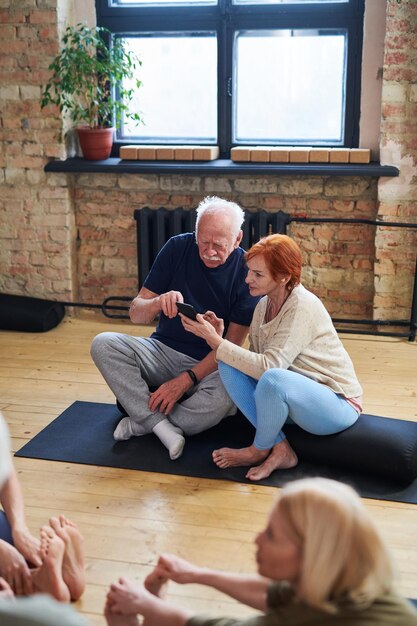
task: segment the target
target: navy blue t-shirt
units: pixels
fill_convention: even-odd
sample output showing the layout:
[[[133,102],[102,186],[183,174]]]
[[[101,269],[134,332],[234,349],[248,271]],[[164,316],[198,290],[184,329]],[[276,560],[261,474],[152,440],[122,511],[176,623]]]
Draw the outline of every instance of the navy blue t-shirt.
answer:
[[[144,283],[145,287],[158,295],[171,290],[180,291],[184,297],[184,301],[193,305],[198,313],[204,313],[208,310],[214,311],[218,317],[224,319],[226,331],[229,321],[248,327],[252,319],[254,309],[259,299],[250,295],[245,281],[247,270],[244,258],[244,250],[240,248],[235,249],[224,263],[216,268],[207,268],[200,258],[194,233],[187,233],[172,237],[159,252]],[[205,357],[212,350],[205,341],[184,330],[179,316],[170,319],[161,312],[158,325],[151,337],[156,339],[175,350],[199,360]]]

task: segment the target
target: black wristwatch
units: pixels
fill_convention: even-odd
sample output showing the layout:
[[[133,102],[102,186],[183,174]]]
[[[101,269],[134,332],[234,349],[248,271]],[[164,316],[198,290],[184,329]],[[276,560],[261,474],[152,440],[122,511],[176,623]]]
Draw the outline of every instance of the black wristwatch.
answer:
[[[187,369],[186,371],[190,377],[193,383],[193,385],[197,385],[199,382],[199,381],[195,373],[191,369]]]

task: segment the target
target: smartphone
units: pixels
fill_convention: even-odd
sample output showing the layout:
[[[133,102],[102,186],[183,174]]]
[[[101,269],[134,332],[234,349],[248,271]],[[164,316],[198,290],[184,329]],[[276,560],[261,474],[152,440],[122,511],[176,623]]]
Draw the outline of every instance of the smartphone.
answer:
[[[195,320],[197,315],[197,313],[193,305],[192,305],[185,303],[180,302],[176,302],[176,306],[177,306],[179,312],[180,312],[191,319]]]

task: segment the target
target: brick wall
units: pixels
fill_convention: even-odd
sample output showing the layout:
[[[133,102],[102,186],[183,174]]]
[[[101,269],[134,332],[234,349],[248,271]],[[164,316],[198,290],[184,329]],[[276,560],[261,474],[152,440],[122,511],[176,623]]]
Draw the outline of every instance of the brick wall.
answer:
[[[134,295],[137,282],[134,209],[144,206],[193,207],[207,194],[215,194],[236,200],[246,209],[284,210],[292,215],[305,213],[310,217],[380,217],[411,221],[416,215],[415,159],[417,146],[413,129],[417,105],[413,30],[404,26],[416,21],[415,3],[389,0],[388,10],[381,138],[382,161],[401,167],[400,179],[313,177],[186,176],[117,174],[46,175],[42,169],[49,158],[62,156],[64,150],[56,141],[56,129],[61,123],[52,111],[41,111],[39,105],[41,87],[47,79],[46,69],[56,52],[58,44],[58,3],[51,0],[3,0],[0,6],[0,64],[1,132],[0,181],[0,291],[38,296],[100,302],[108,295]],[[343,317],[372,317],[373,309],[378,317],[408,317],[411,295],[411,279],[416,247],[414,234],[350,225],[317,225],[292,223],[290,233],[300,242],[305,258],[304,283],[323,298],[332,315]],[[89,7],[94,0],[85,0]]]
[[[271,176],[256,179],[246,176],[223,176],[209,177],[150,175],[89,175],[74,176],[76,221],[79,235],[78,251],[80,298],[84,301],[101,302],[107,295],[134,295],[137,280],[135,223],[133,219],[133,209],[144,207],[194,208],[204,195],[215,194],[235,201],[248,210],[282,210],[292,215],[307,214],[312,217],[339,217],[350,215],[375,219],[376,209],[377,182],[373,179]],[[305,261],[304,282],[323,298],[333,315],[372,317],[374,245],[374,229],[362,226],[325,224],[319,225],[292,223],[289,232],[301,245]]]
[[[57,116],[41,112],[39,103],[42,86],[48,77],[47,67],[58,50],[56,1],[40,0],[15,0],[0,3],[0,180],[0,292],[67,298],[73,293],[76,277],[74,262],[74,243],[75,239],[74,214],[70,193],[65,177],[47,177],[43,170],[48,158],[64,156],[64,148],[56,143],[56,132],[61,123]]]
[[[417,3],[413,0],[388,0],[385,44],[384,73],[382,100],[381,141],[381,162],[396,165],[400,170],[400,177],[392,179],[381,179],[378,186],[378,217],[385,220],[417,223],[417,49],[416,42],[417,20]],[[401,319],[408,317],[411,300],[417,248],[417,231],[379,228],[376,237],[375,287],[374,310],[375,317]]]

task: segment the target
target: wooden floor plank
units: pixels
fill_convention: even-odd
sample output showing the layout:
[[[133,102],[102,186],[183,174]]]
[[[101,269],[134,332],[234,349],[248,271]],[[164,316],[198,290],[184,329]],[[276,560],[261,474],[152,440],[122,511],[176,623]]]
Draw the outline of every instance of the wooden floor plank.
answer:
[[[274,489],[262,486],[130,470],[20,458],[16,456],[15,461],[24,492],[29,526],[34,533],[53,515],[63,512],[77,523],[85,538],[87,591],[76,607],[93,626],[103,626],[102,610],[108,585],[121,574],[140,582],[151,569],[161,551],[174,552],[199,563],[223,569],[254,570],[253,538],[263,525],[275,493]],[[0,407],[9,423],[12,435],[12,450],[17,450],[76,400],[114,403],[114,397],[95,368],[89,353],[91,341],[96,334],[108,330],[148,336],[153,327],[135,327],[127,323],[99,318],[67,318],[56,328],[46,333],[32,334],[0,331]],[[395,338],[340,335],[352,359],[364,390],[364,408],[366,412],[417,421],[417,345]],[[417,596],[417,505],[365,499],[365,505],[377,522],[397,562],[399,591],[408,596]],[[197,611],[244,616],[254,613],[212,590],[194,585],[186,586],[172,585],[170,593],[185,605]]]

